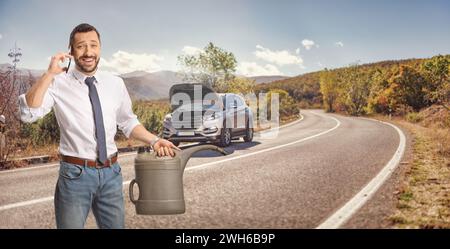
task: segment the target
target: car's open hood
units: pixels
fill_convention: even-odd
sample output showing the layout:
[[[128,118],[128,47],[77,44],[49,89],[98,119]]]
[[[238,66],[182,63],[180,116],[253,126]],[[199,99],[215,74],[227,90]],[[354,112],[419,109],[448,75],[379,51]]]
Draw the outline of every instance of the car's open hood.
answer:
[[[184,83],[182,84],[177,84],[172,86],[169,91],[169,96],[172,110],[178,109],[181,105],[185,105],[187,104],[186,100],[193,104],[195,103],[201,104],[207,94],[210,101],[213,98],[217,100],[220,105],[221,103],[220,98],[218,94],[211,88],[207,86],[200,83]],[[180,100],[184,100],[183,104]],[[179,93],[182,95],[177,95]]]

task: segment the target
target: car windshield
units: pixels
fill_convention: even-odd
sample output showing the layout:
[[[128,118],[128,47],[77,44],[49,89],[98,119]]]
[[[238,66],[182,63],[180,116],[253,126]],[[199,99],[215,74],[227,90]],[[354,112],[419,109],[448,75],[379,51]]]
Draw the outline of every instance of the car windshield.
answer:
[[[228,108],[232,107],[233,105],[237,105],[237,98],[232,94],[226,94],[221,96],[222,100],[223,106],[226,106]]]
[[[198,101],[200,102],[195,102],[191,103],[183,104],[176,109],[177,110],[184,110],[182,111],[190,110],[194,111],[199,110],[205,111],[208,110],[212,110],[216,109],[219,110],[220,108],[220,106],[216,106],[214,101],[205,101],[205,103]]]

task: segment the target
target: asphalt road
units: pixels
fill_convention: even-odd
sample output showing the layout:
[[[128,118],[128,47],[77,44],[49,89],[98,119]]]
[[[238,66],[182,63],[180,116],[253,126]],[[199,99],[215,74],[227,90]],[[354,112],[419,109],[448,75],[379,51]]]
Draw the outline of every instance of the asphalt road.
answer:
[[[304,118],[300,121],[280,129],[277,138],[271,139],[256,137],[252,143],[236,142],[227,149],[233,153],[227,156],[222,156],[213,152],[206,151],[195,154],[188,163],[184,178],[186,213],[181,215],[157,216],[146,216],[136,215],[134,207],[128,196],[128,183],[134,176],[133,162],[135,154],[119,157],[125,184],[124,185],[126,217],[126,227],[131,228],[315,228],[346,203],[377,175],[393,156],[399,144],[399,137],[396,130],[382,123],[354,117],[326,114],[319,110],[309,111],[304,110],[302,114]],[[0,228],[54,228],[53,194],[58,172],[58,164],[50,164],[46,166],[22,170],[0,172]],[[85,227],[94,229],[96,225],[91,213]]]

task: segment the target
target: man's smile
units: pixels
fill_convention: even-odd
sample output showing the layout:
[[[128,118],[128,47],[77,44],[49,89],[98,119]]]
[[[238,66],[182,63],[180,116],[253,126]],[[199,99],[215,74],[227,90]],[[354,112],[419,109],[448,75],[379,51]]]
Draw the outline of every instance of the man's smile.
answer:
[[[95,58],[96,57],[83,57],[79,60],[85,65],[90,66],[94,65],[96,61]]]

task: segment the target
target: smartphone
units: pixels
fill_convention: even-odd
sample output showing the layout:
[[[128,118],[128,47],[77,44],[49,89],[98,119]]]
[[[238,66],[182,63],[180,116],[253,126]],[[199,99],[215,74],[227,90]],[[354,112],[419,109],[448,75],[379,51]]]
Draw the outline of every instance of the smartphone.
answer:
[[[71,64],[71,58],[69,58],[69,62],[67,67],[66,70],[66,74],[67,74]]]

